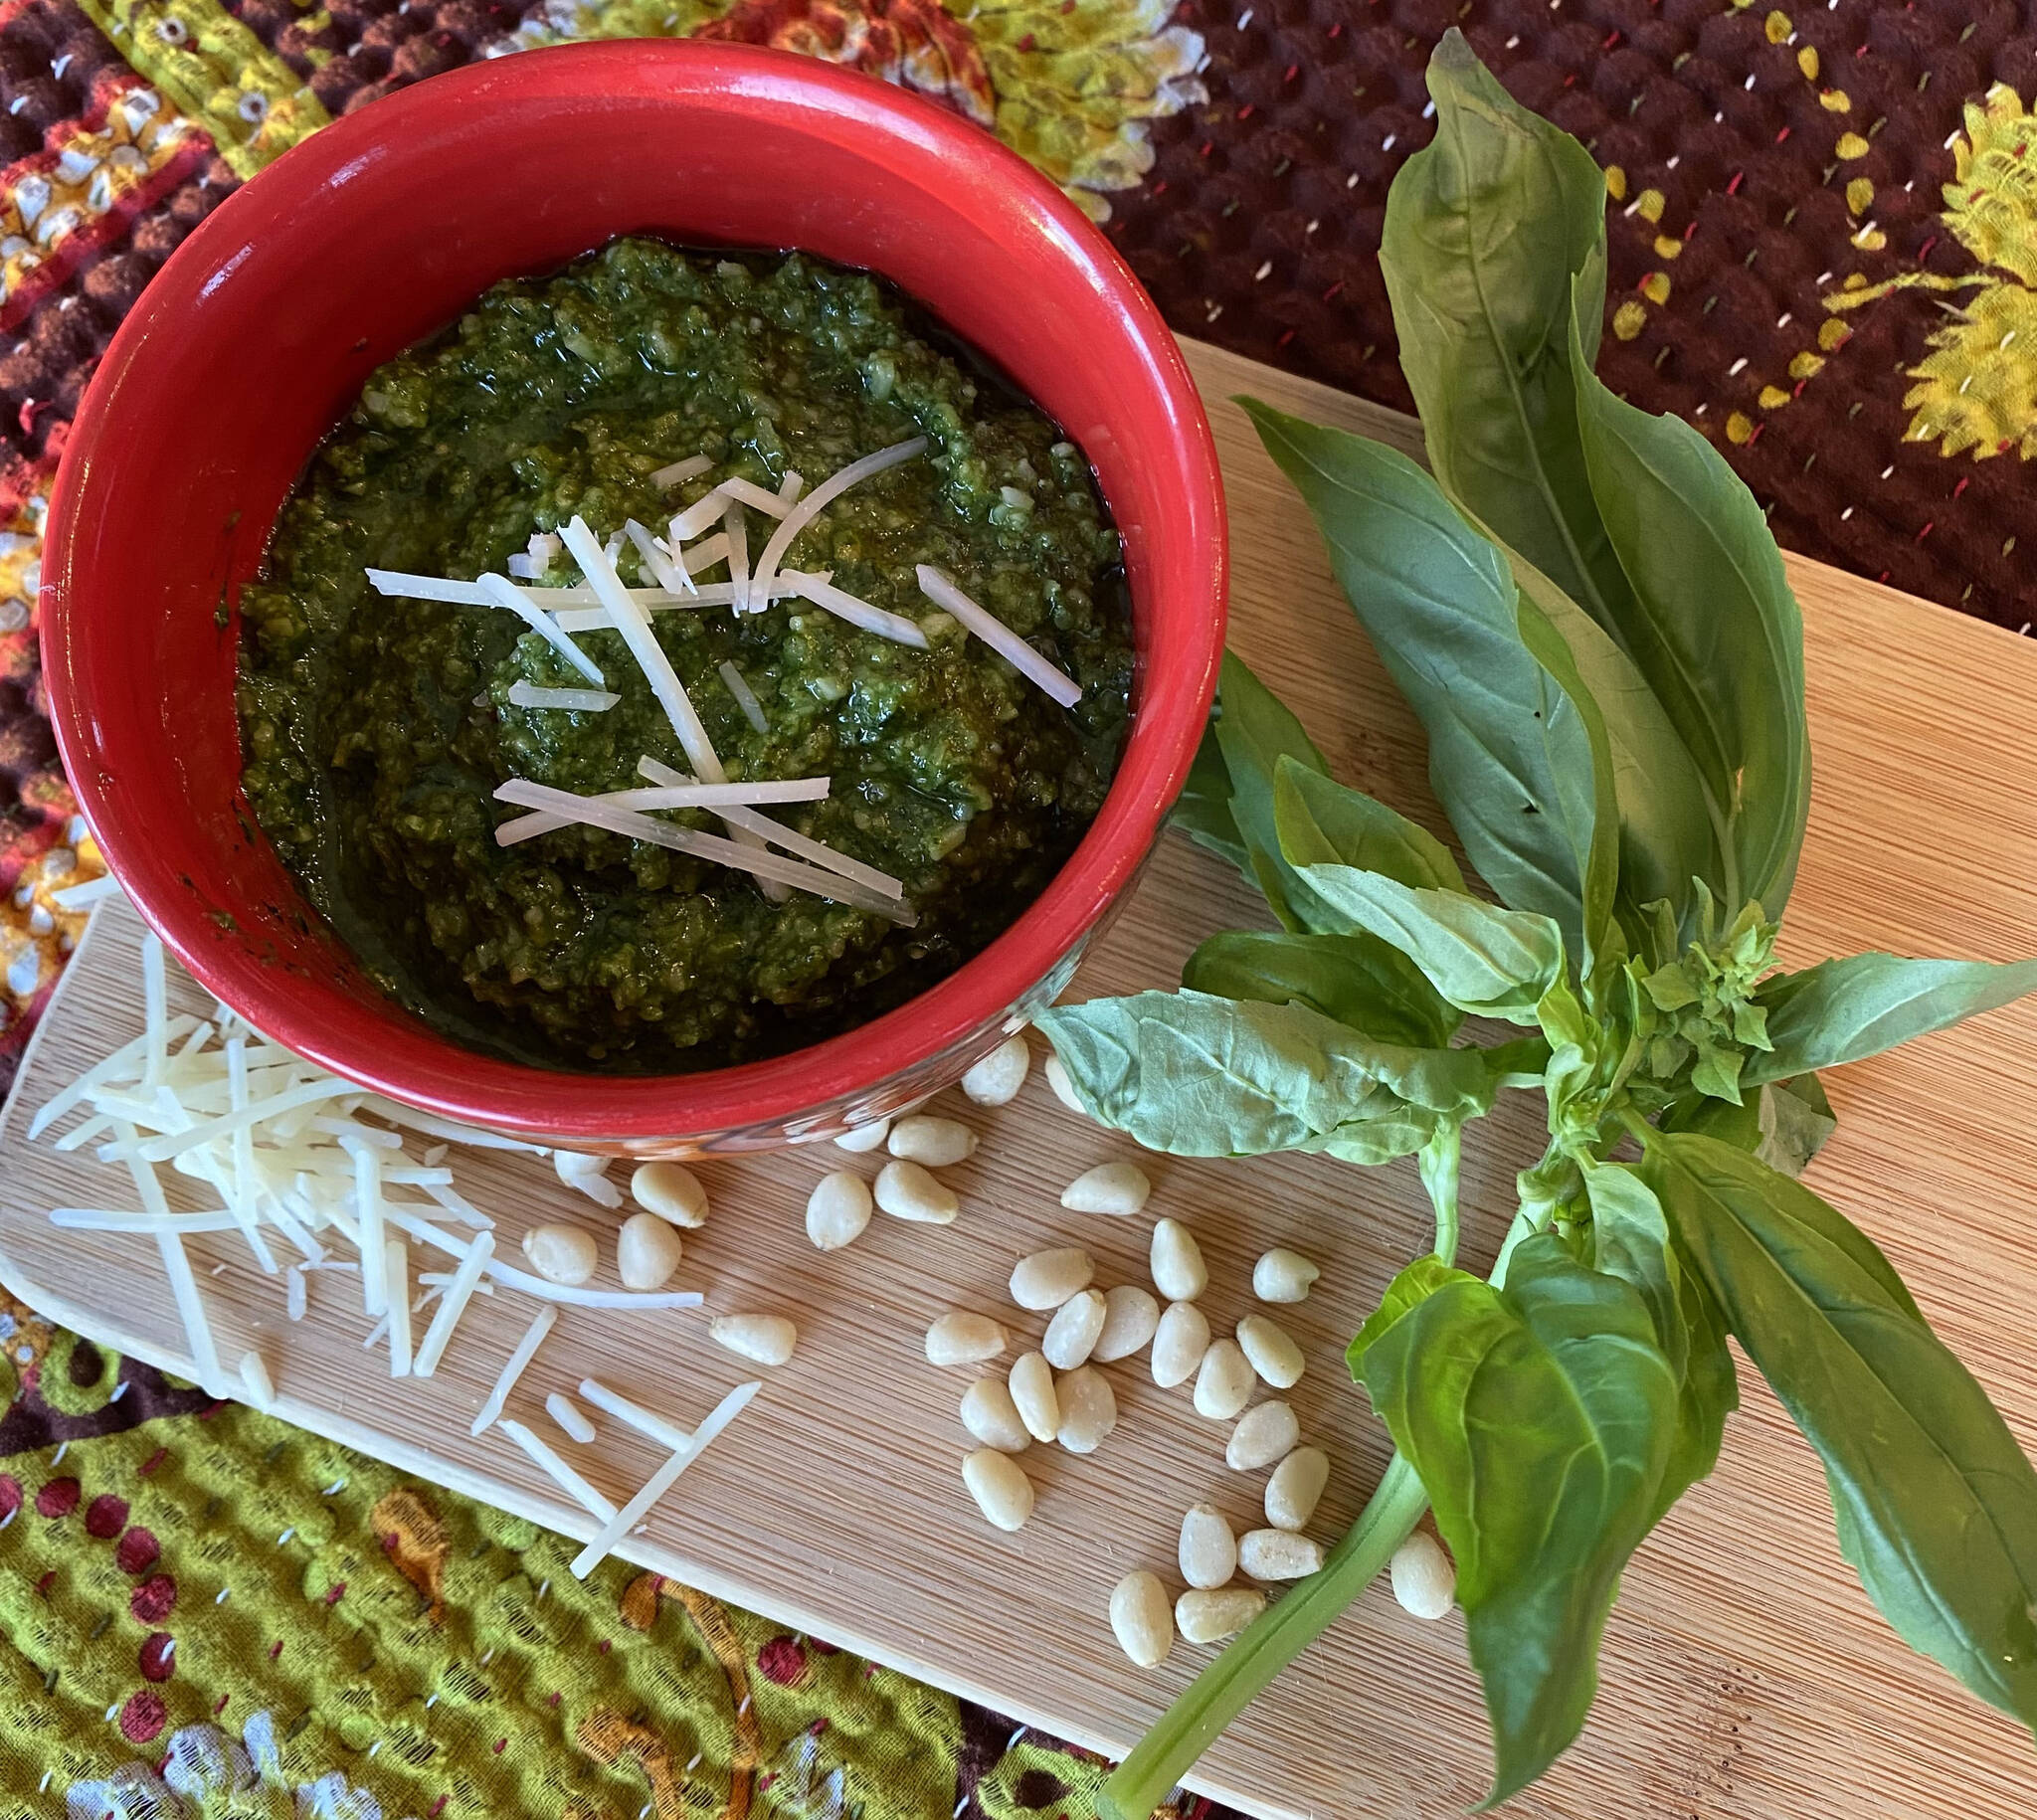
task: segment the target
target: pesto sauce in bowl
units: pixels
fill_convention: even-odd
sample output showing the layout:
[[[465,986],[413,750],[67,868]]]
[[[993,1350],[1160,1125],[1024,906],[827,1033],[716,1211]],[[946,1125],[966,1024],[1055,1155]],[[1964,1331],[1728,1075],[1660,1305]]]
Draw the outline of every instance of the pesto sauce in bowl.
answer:
[[[799,255],[731,258],[626,238],[553,277],[495,285],[450,330],[380,368],[280,513],[262,579],[244,590],[239,695],[246,791],[258,820],[314,905],[389,991],[449,1035],[538,1065],[642,1072],[706,1068],[784,1051],[865,1021],[950,973],[1016,920],[1062,864],[1101,806],[1127,734],[1133,656],[1118,542],[1083,455],[1054,425],[874,278]],[[732,475],[776,492],[789,468],[813,488],[850,461],[918,435],[928,452],[849,489],[796,538],[780,569],[832,570],[834,585],[921,625],[929,650],[890,641],[796,599],[742,617],[721,606],[654,612],[650,622],[732,782],[831,776],[830,797],[766,813],[902,882],[914,926],[798,890],[774,903],[750,874],[601,830],[573,825],[503,848],[493,830],[521,813],[492,794],[513,777],[584,795],[641,787],[640,757],[692,769],[642,671],[612,629],[573,635],[622,702],[601,713],[512,706],[511,686],[586,687],[586,679],[509,612],[381,596],[366,581],[368,566],[472,580],[578,514],[604,539],[633,517],[652,529]],[[1083,686],[1066,711],[921,596],[913,573],[930,562]],[[649,474],[700,454],[709,471],[667,492]],[[719,671],[732,662],[763,707],[759,732]],[[535,585],[571,587],[584,579],[562,551]],[[625,585],[655,586],[627,542],[617,560]],[[776,521],[748,511],[753,563]],[[696,810],[669,819],[717,835],[724,824]]]

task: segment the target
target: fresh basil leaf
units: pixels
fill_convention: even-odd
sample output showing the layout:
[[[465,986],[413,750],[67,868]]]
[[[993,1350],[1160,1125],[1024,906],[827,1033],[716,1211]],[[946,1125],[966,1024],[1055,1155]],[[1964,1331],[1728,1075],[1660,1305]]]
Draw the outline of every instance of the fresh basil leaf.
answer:
[[[1767,1167],[1793,1179],[1799,1177],[1835,1129],[1837,1120],[1814,1073],[1764,1084],[1737,1104],[1695,1093],[1670,1105],[1660,1122],[1664,1130],[1696,1132],[1747,1151]]]
[[[1325,1151],[1372,1163],[1418,1151],[1439,1119],[1480,1117],[1490,1109],[1498,1084],[1478,1049],[1412,1048],[1376,1042],[1298,1003],[1276,1005],[1188,992],[1153,992],[1050,1008],[1036,1020],[1059,1054],[1075,1092],[1091,1115],[1157,1151],[1193,1156],[1250,1155],[1282,1150]]]
[[[1580,343],[1589,298],[1578,294],[1571,328],[1579,428],[1590,482],[1609,538],[1633,589],[1629,604],[1606,602],[1601,623],[1645,677],[1690,750],[1705,786],[1705,801],[1729,868],[1718,895],[1729,906],[1759,898],[1771,919],[1779,917],[1793,881],[1807,816],[1810,780],[1800,616],[1763,513],[1715,448],[1679,418],[1651,416],[1623,402],[1593,376]]]
[[[1659,1346],[1679,1387],[1675,1433],[1650,1522],[1657,1522],[1695,1482],[1710,1475],[1719,1457],[1726,1417],[1739,1406],[1737,1374],[1726,1344],[1722,1317],[1704,1282],[1680,1262],[1666,1216],[1654,1192],[1627,1167],[1608,1164],[1586,1167],[1584,1180],[1591,1210],[1595,1269],[1630,1283],[1648,1308]]]
[[[1407,886],[1466,892],[1464,877],[1447,847],[1421,827],[1374,799],[1284,757],[1275,771],[1274,818],[1280,850],[1291,864],[1340,863],[1382,873]]]
[[[1278,1004],[1296,1001],[1378,1041],[1415,1047],[1444,1047],[1462,1021],[1462,1014],[1444,1002],[1407,956],[1374,936],[1245,931],[1221,933],[1201,944],[1183,969],[1182,985],[1196,992]]]
[[[1639,1167],[1676,1224],[1680,1241],[1722,1306],[1732,1330],[1822,1458],[1842,1548],[1882,1613],[1911,1646],[1939,1661],[1979,1697],[2037,1729],[2037,1475],[1978,1384],[1930,1330],[1879,1249],[1818,1197],[1729,1145],[1691,1134],[1656,1134]]]
[[[1379,1306],[1363,1325],[1347,1349],[1347,1363],[1354,1382],[1364,1382],[1365,1358],[1372,1345],[1413,1308],[1446,1285],[1459,1282],[1474,1283],[1478,1280],[1431,1254],[1408,1263],[1389,1283]]]
[[[1184,790],[1172,814],[1172,822],[1191,840],[1231,863],[1252,883],[1258,883],[1230,807],[1232,787],[1212,719],[1204,731]]]
[[[1410,888],[1381,874],[1333,864],[1311,864],[1298,868],[1309,886],[1337,910],[1409,956],[1445,1001],[1467,1012],[1534,1024],[1539,1001],[1564,975],[1563,937],[1548,917],[1507,909],[1456,892]]]
[[[1625,576],[1605,536],[1579,444],[1570,334],[1573,276],[1588,301],[1586,362],[1593,360],[1605,282],[1605,179],[1595,160],[1572,137],[1514,101],[1453,27],[1431,55],[1426,82],[1437,112],[1434,141],[1409,158],[1389,190],[1380,259],[1398,334],[1401,364],[1422,420],[1431,464],[1444,489],[1598,619],[1631,596]]]
[[[1430,781],[1474,868],[1505,904],[1551,917],[1563,929],[1570,953],[1584,954],[1583,888],[1591,857],[1596,789],[1590,739],[1574,703],[1522,640],[1519,591],[1499,551],[1470,527],[1418,465],[1376,443],[1286,416],[1256,401],[1241,398],[1268,451],[1301,491],[1325,537],[1340,584],[1392,678],[1428,730]]]
[[[2037,989],[2037,960],[2003,964],[1906,959],[1877,952],[1826,961],[1802,972],[1776,976],[1759,988],[1756,1002],[1765,1011],[1769,1050],[1746,1058],[1749,1080],[1772,1080],[1860,1059],[2006,1004]]]
[[[1280,855],[1274,813],[1274,781],[1278,763],[1284,756],[1320,773],[1328,768],[1298,720],[1235,654],[1226,650],[1221,667],[1214,733],[1231,782],[1230,810],[1247,854],[1250,871],[1283,926],[1293,931],[1321,926],[1309,920],[1307,904],[1296,902],[1293,873]]]
[[[1458,1568],[1458,1593],[1494,1732],[1497,1769],[1487,1806],[1503,1801],[1539,1775],[1577,1734],[1595,1691],[1597,1647],[1621,1570],[1650,1524],[1675,1425],[1677,1388],[1642,1299],[1628,1283],[1580,1265],[1557,1236],[1539,1233],[1513,1250],[1503,1290],[1463,1277],[1440,1284],[1369,1341],[1360,1360],[1363,1381],[1397,1445],[1420,1475]]]

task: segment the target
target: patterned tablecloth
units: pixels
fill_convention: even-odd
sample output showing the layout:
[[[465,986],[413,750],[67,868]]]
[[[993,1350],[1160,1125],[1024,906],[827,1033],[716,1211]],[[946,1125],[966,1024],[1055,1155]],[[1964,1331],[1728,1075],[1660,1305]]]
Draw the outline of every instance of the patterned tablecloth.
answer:
[[[1583,139],[1606,170],[1612,274],[1602,372],[1637,404],[1684,414],[1727,453],[1788,546],[2028,633],[2023,541],[2037,548],[2037,26],[2010,0],[1794,0],[1775,10],[1724,0],[0,0],[0,1090],[81,927],[50,896],[99,869],[53,753],[34,646],[40,524],[73,412],[113,327],[184,234],[240,182],[334,115],[456,65],[579,37],[689,35],[772,44],[843,62],[935,96],[1009,142],[1066,186],[1115,241],[1179,328],[1405,409],[1377,252],[1388,182],[1429,132],[1420,71],[1437,36],[1457,22],[1518,96]],[[616,1563],[579,1585],[559,1540],[98,1352],[0,1297],[0,1816],[541,1816],[569,1820],[768,1815],[1080,1820],[1101,1767],[943,1695]]]

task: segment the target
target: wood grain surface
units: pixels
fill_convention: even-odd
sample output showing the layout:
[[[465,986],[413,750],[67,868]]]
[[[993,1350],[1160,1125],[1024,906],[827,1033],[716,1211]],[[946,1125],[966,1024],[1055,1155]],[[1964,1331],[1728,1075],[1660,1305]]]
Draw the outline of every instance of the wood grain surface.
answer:
[[[1337,1465],[1314,1531],[1327,1542],[1349,1522],[1386,1453],[1382,1432],[1340,1370],[1340,1349],[1393,1270],[1427,1241],[1412,1166],[1364,1173],[1324,1159],[1147,1164],[1158,1185],[1146,1217],[1124,1221],[1061,1212],[1057,1190],[1077,1172],[1131,1148],[1059,1108],[1035,1073],[1017,1103],[989,1114],[950,1098],[985,1134],[979,1158],[949,1173],[966,1210],[948,1229],[878,1221],[853,1249],[822,1256],[802,1233],[807,1188],[844,1158],[831,1147],[700,1167],[716,1209],[680,1270],[719,1309],[780,1309],[801,1323],[800,1353],[623,1550],[640,1561],[1107,1752],[1126,1748],[1208,1653],[1181,1645],[1159,1672],[1134,1671],[1115,1648],[1104,1613],[1111,1585],[1142,1564],[1177,1586],[1175,1536],[1185,1507],[1209,1497],[1241,1527],[1255,1520],[1264,1477],[1225,1471],[1223,1433],[1131,1362],[1109,1367],[1123,1413],[1116,1435],[1089,1459],[1036,1447],[1022,1459],[1040,1494],[1034,1521],[1009,1539],[984,1525],[960,1484],[957,1402],[972,1373],[924,1364],[925,1326],[953,1305],[994,1312],[1030,1345],[1043,1322],[1009,1309],[1003,1288],[1016,1257],[1049,1242],[1089,1244],[1103,1284],[1142,1279],[1150,1218],[1173,1212],[1199,1233],[1213,1273],[1204,1305],[1220,1332],[1248,1309],[1252,1258],[1291,1243],[1324,1266],[1317,1293],[1287,1319],[1310,1357],[1291,1401]],[[1729,1424],[1725,1461],[1642,1547],[1607,1631],[1599,1703],[1576,1748],[1506,1813],[1574,1820],[1921,1820],[2032,1812],[2037,1771],[2028,1736],[1901,1647],[1839,1561],[1819,1470],[1764,1387],[1744,1367],[1745,1409]],[[2003,959],[2036,951],[2037,801],[2023,784],[2037,653],[2011,636],[1808,563],[1790,564],[1805,614],[1816,777],[1808,841],[1783,947],[1791,965],[1862,947]],[[1828,1078],[1842,1124],[1811,1178],[1888,1249],[1932,1320],[2036,1448],[2037,1008],[2024,1004]],[[1378,1586],[1205,1757],[1195,1785],[1265,1816],[1439,1816],[1463,1811],[1484,1789],[1489,1746],[1460,1623],[1409,1620]],[[1233,642],[1302,715],[1339,773],[1438,826],[1417,734],[1331,582],[1313,526],[1227,399],[1239,391],[1411,448],[1412,425],[1341,395],[1191,345],[1224,461],[1234,533]],[[470,1440],[468,1420],[530,1311],[513,1297],[475,1304],[435,1380],[392,1386],[358,1343],[366,1325],[351,1295],[318,1278],[307,1323],[287,1329],[280,1290],[227,1236],[190,1243],[228,1357],[261,1346],[289,1418],[431,1479],[579,1535],[590,1531],[497,1431]],[[151,1243],[50,1228],[53,1203],[132,1205],[124,1179],[97,1162],[22,1143],[27,1108],[139,1026],[132,916],[102,910],[27,1059],[0,1134],[0,1280],[54,1318],[159,1365],[190,1369]],[[696,1317],[566,1314],[511,1405],[543,1429],[542,1397],[591,1371],[687,1421],[744,1374]],[[1262,913],[1218,865],[1171,835],[1075,989],[1080,996],[1170,984],[1195,940]],[[1467,1259],[1490,1255],[1511,1205],[1510,1173],[1539,1149],[1527,1099],[1513,1095],[1467,1147]],[[463,1161],[462,1182],[502,1222],[504,1247],[538,1217],[608,1222],[529,1158]],[[656,1451],[611,1424],[575,1460],[620,1501],[657,1465]]]

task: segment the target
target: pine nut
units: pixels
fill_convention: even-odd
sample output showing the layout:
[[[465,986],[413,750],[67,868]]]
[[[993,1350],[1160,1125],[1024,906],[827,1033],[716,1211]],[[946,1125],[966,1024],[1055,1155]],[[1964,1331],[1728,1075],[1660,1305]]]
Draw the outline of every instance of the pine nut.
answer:
[[[891,1124],[889,1117],[854,1126],[833,1141],[838,1149],[855,1154],[865,1154],[883,1147],[887,1140]]]
[[[1022,1529],[1034,1507],[1034,1492],[1030,1482],[1009,1454],[988,1446],[973,1451],[962,1461],[962,1478],[986,1518],[997,1528],[1008,1533]]]
[[[521,1241],[523,1254],[535,1272],[549,1281],[568,1287],[583,1286],[593,1278],[598,1262],[598,1249],[595,1238],[588,1232],[567,1225],[547,1224],[529,1230]]]
[[[1298,1420],[1288,1403],[1276,1400],[1262,1403],[1246,1411],[1236,1424],[1226,1446],[1226,1463],[1234,1471],[1253,1471],[1278,1464],[1299,1444],[1300,1433]]]
[[[1075,1092],[1065,1066],[1057,1053],[1049,1053],[1043,1067],[1044,1077],[1055,1097],[1065,1108],[1087,1117],[1087,1110]]]
[[[933,1177],[922,1165],[908,1160],[895,1160],[886,1164],[875,1179],[873,1193],[876,1206],[893,1217],[920,1223],[952,1224],[959,1214],[960,1200],[953,1190]]]
[[[967,1161],[978,1148],[978,1138],[973,1130],[957,1121],[925,1114],[915,1114],[899,1119],[891,1128],[886,1145],[891,1156],[908,1160],[929,1168],[947,1167]]]
[[[1253,1390],[1255,1379],[1248,1361],[1233,1340],[1221,1339],[1214,1342],[1204,1356],[1197,1377],[1193,1403],[1198,1413],[1213,1420],[1231,1421],[1243,1410]]]
[[[1111,1594],[1109,1610],[1112,1628],[1123,1651],[1134,1664],[1143,1669],[1156,1667],[1170,1655],[1174,1640],[1174,1619],[1169,1599],[1161,1580],[1149,1570],[1135,1570],[1120,1581]]]
[[[1250,1531],[1239,1540],[1239,1566],[1248,1577],[1261,1582],[1295,1580],[1317,1572],[1323,1565],[1324,1551],[1320,1544],[1292,1532],[1275,1528]]]
[[[1032,1438],[1020,1417],[1006,1382],[994,1375],[977,1379],[964,1394],[960,1408],[961,1420],[972,1436],[984,1445],[1008,1453],[1024,1452]]]
[[[1159,1304],[1151,1294],[1136,1285],[1120,1285],[1105,1292],[1105,1320],[1090,1357],[1096,1363],[1107,1364],[1132,1356],[1144,1348],[1154,1337],[1160,1317]]]
[[[1207,1286],[1207,1270],[1199,1245],[1193,1235],[1177,1220],[1165,1216],[1155,1224],[1151,1241],[1150,1264],[1154,1284],[1164,1298],[1174,1302],[1194,1302]]]
[[[672,1162],[654,1162],[642,1165],[633,1174],[630,1191],[640,1206],[676,1226],[689,1229],[703,1226],[708,1212],[708,1198],[702,1184],[690,1170]]]
[[[873,1202],[869,1186],[859,1176],[847,1171],[835,1171],[824,1177],[812,1190],[807,1204],[806,1227],[809,1236],[816,1247],[826,1252],[844,1247],[861,1235],[870,1222]]]
[[[1230,1526],[1214,1506],[1205,1502],[1193,1506],[1185,1515],[1181,1528],[1178,1556],[1181,1573],[1191,1588],[1212,1589],[1227,1585],[1235,1574],[1237,1559],[1236,1541]]]
[[[1060,1197],[1061,1205],[1068,1210],[1124,1217],[1137,1214],[1145,1206],[1151,1191],[1151,1183],[1145,1173],[1134,1164],[1120,1162],[1101,1165],[1080,1176],[1064,1189]]]
[[[970,1066],[961,1079],[962,1092],[973,1103],[988,1107],[1003,1106],[1015,1098],[1022,1087],[1030,1066],[1030,1051],[1024,1034],[1018,1031]]]
[[[555,1171],[561,1183],[584,1194],[606,1208],[614,1209],[623,1205],[623,1194],[607,1180],[607,1172],[613,1160],[609,1157],[555,1149],[553,1156]]]
[[[1058,1395],[1053,1375],[1042,1354],[1031,1351],[1016,1361],[1009,1375],[1009,1387],[1014,1403],[1027,1432],[1036,1440],[1049,1443],[1056,1439],[1061,1420]]]
[[[1288,1389],[1303,1375],[1305,1361],[1301,1348],[1287,1332],[1267,1317],[1254,1314],[1240,1320],[1235,1330],[1237,1342],[1259,1376],[1273,1388]]]
[[[633,1291],[646,1292],[658,1290],[668,1281],[682,1259],[682,1241],[673,1225],[648,1210],[631,1216],[620,1228],[617,1239],[617,1266],[623,1288]]]
[[[1176,1302],[1161,1314],[1152,1344],[1152,1371],[1155,1382],[1162,1388],[1174,1388],[1195,1376],[1210,1346],[1210,1334],[1206,1317],[1192,1303]]]
[[[1454,1565],[1438,1541],[1424,1530],[1415,1530],[1395,1551],[1389,1565],[1393,1594],[1402,1607],[1417,1618],[1433,1621],[1446,1617],[1454,1603],[1456,1573]]]
[[[1313,1515],[1327,1482],[1330,1460],[1320,1447],[1296,1447],[1277,1465],[1266,1486],[1264,1509],[1269,1526],[1296,1532],[1305,1529]]]
[[[1070,1453],[1087,1454],[1094,1452],[1115,1427],[1118,1418],[1115,1397],[1107,1378],[1086,1365],[1060,1378],[1055,1388],[1061,1417],[1055,1438]]]
[[[1215,1643],[1243,1629],[1263,1611],[1266,1601],[1264,1593],[1252,1588],[1228,1587],[1217,1590],[1190,1589],[1176,1600],[1175,1617],[1182,1639],[1193,1644]]]
[[[710,1325],[710,1338],[728,1350],[765,1366],[782,1366],[792,1357],[797,1341],[797,1329],[792,1321],[782,1317],[754,1314],[734,1314],[715,1318]]]
[[[1086,1250],[1076,1246],[1041,1250],[1020,1259],[1011,1275],[1010,1288],[1015,1305],[1038,1313],[1056,1309],[1092,1283],[1095,1265]]]
[[[1040,1350],[1049,1365],[1059,1371],[1072,1371],[1089,1360],[1105,1322],[1107,1309],[1105,1297],[1092,1288],[1083,1290],[1061,1305],[1048,1324]]]
[[[1321,1272],[1308,1258],[1290,1249],[1276,1248],[1265,1253],[1256,1261],[1253,1273],[1253,1291],[1258,1300],[1275,1304],[1292,1304],[1304,1301]]]
[[[981,1363],[995,1358],[1005,1350],[1007,1338],[1004,1328],[989,1317],[965,1311],[952,1311],[937,1318],[926,1335],[925,1350],[929,1363],[940,1366]]]

